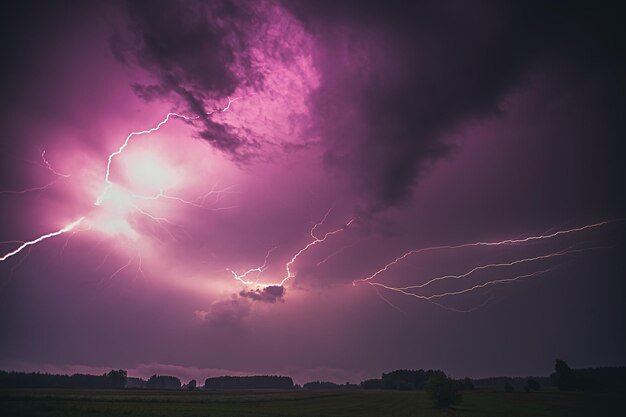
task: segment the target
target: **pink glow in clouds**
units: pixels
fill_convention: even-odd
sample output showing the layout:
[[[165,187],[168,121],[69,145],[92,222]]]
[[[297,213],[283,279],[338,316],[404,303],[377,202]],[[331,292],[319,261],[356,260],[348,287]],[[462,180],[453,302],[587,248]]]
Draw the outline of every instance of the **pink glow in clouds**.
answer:
[[[395,368],[444,368],[456,376],[512,373],[545,374],[555,357],[602,358],[603,363],[624,361],[624,341],[607,342],[622,324],[623,262],[622,220],[623,124],[609,61],[592,65],[588,45],[571,45],[577,37],[554,34],[555,17],[529,6],[388,3],[203,1],[128,2],[77,4],[70,10],[50,5],[14,18],[21,23],[7,34],[10,69],[4,84],[0,162],[0,368],[97,370],[122,367],[141,377],[160,371],[198,379],[217,374],[288,373],[304,383],[308,378],[355,382]],[[589,335],[582,342],[572,323]],[[501,350],[502,340],[515,346]]]

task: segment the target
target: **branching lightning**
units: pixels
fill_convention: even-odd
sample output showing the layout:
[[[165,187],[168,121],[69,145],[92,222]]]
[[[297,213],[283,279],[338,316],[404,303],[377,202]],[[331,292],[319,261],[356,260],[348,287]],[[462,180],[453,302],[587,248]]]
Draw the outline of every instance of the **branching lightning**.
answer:
[[[410,256],[430,251],[451,250],[466,248],[470,247],[514,245],[555,238],[562,235],[570,234],[604,226],[622,220],[609,220],[586,225],[575,228],[561,230],[551,233],[531,236],[524,238],[508,239],[500,241],[484,242],[477,242],[454,245],[443,245],[411,250],[398,257],[367,277],[360,279],[354,280],[352,284],[369,281],[388,270],[392,267]]]
[[[122,154],[133,138],[155,132],[174,118],[179,118],[187,121],[196,120],[200,116],[192,117],[186,116],[178,113],[170,112],[155,126],[149,129],[132,132],[127,136],[120,147],[108,156],[104,178],[104,186],[101,192],[94,201],[94,205],[101,206],[109,195],[115,184],[111,179],[111,169],[114,158]],[[209,192],[193,200],[189,200],[167,194],[164,190],[160,190],[158,194],[151,196],[143,196],[124,191],[128,197],[140,200],[148,200],[167,199],[201,208],[208,208],[213,210],[226,209],[207,206],[207,199],[211,196],[216,196],[214,203],[218,201],[221,195],[229,190],[229,188],[218,190],[214,186]],[[89,219],[83,216],[55,232],[45,234],[29,241],[12,241],[4,243],[20,243],[17,248],[1,256],[0,261],[4,261],[26,249],[30,250],[33,246],[42,241],[72,231],[80,224]],[[131,207],[141,214],[156,222],[174,238],[173,234],[164,227],[163,223],[171,223],[167,218],[155,216],[131,202]],[[71,176],[55,169],[46,157],[45,149],[40,155],[43,163],[35,163],[46,169],[59,178],[67,178]],[[46,189],[56,183],[57,179],[43,186],[29,188],[21,190],[0,190],[0,194],[22,194]],[[141,255],[137,255],[121,268],[114,272],[113,277],[130,265],[134,259],[138,258],[138,269],[143,275]],[[218,112],[225,113],[238,98],[228,98],[228,104],[223,108],[205,113],[209,115]]]
[[[524,278],[528,278],[544,274],[553,270],[555,268],[546,268],[548,269],[539,270],[531,273],[518,275],[514,277],[493,280],[467,288],[461,290],[438,293],[430,295],[421,295],[407,291],[403,288],[394,287],[375,282],[371,282],[370,285],[401,293],[408,296],[428,301],[433,299],[456,295],[464,294],[478,289],[493,285],[510,283]]]
[[[380,292],[387,291],[427,302],[445,309],[458,312],[470,312],[485,305],[489,300],[471,309],[463,310],[441,304],[440,300],[447,299],[473,293],[485,288],[514,283],[523,280],[543,276],[555,270],[557,266],[544,264],[560,258],[589,250],[591,248],[575,249],[571,247],[534,256],[519,257],[507,262],[493,262],[476,265],[462,273],[437,276],[411,285],[397,286],[381,282],[381,276],[414,255],[438,251],[453,251],[476,247],[490,247],[513,246],[537,243],[602,227],[624,219],[597,222],[572,228],[546,232],[539,234],[496,241],[482,241],[450,245],[442,245],[409,250],[386,264],[368,276],[352,281],[353,287],[363,283],[371,286],[382,300],[394,308],[403,311]],[[208,192],[195,198],[186,198],[168,189],[155,187],[145,194],[125,189],[114,181],[112,172],[115,160],[120,157],[135,139],[158,131],[171,120],[180,119],[189,122],[196,120],[201,116],[191,116],[170,112],[153,127],[129,133],[120,146],[108,155],[101,190],[92,203],[101,212],[108,210],[107,206],[115,205],[120,194],[127,209],[154,222],[173,239],[178,240],[169,227],[178,226],[159,212],[145,207],[148,201],[165,200],[201,209],[214,210],[225,210],[234,206],[217,206],[221,196],[232,191],[230,187],[220,188],[215,184]],[[266,253],[263,264],[239,274],[232,269],[228,269],[234,279],[242,284],[259,287],[283,286],[291,279],[296,277],[295,265],[301,257],[315,246],[324,244],[333,236],[343,232],[353,224],[354,218],[341,226],[324,233],[318,231],[328,221],[332,208],[310,228],[307,241],[287,259],[281,279],[264,281],[260,278],[268,270],[271,256],[277,248],[272,248]],[[48,239],[71,232],[62,249],[64,250],[71,236],[86,229],[77,229],[82,224],[88,228],[95,222],[92,217],[83,216],[57,230],[30,240],[14,240],[0,243],[17,247],[0,257],[0,263],[22,252],[28,253],[37,244]],[[45,185],[17,190],[0,190],[0,194],[24,194],[47,189],[59,181],[70,177],[70,175],[55,169],[46,156],[44,149],[40,155],[42,162],[31,162],[45,169],[56,178]],[[139,250],[110,275],[110,280],[136,264],[136,274],[143,273],[143,259]],[[318,262],[318,267],[356,243],[339,248]],[[229,99],[226,106],[205,114],[225,113],[238,98]],[[512,270],[523,265],[543,264],[530,272]],[[501,277],[487,279],[480,274],[488,271],[503,272]],[[456,288],[443,290],[434,288],[443,281],[454,284]],[[115,207],[114,214],[119,217],[125,216],[128,212]],[[108,261],[109,252],[98,268]]]
[[[456,275],[447,275],[433,278],[422,284],[400,287],[401,290],[418,289],[423,288],[436,282],[448,279],[460,279],[465,278],[479,271],[494,268],[515,266],[515,265],[549,259],[574,253],[579,253],[585,251],[585,249],[580,249],[576,250],[564,250],[534,257],[523,258],[504,263],[496,263],[481,265],[477,266],[462,274]]]
[[[290,279],[295,277],[292,267],[300,256],[314,246],[324,242],[330,237],[347,229],[356,219],[351,219],[346,224],[341,227],[328,232],[320,236],[316,235],[316,229],[324,224],[328,217],[332,209],[329,209],[321,220],[313,225],[309,232],[309,236],[313,239],[294,254],[291,258],[285,265],[285,276],[279,281],[272,283],[263,283],[244,279],[250,274],[255,272],[260,273],[264,272],[267,268],[268,257],[275,248],[271,249],[266,255],[264,264],[262,266],[253,268],[248,270],[242,274],[237,274],[233,269],[228,269],[232,274],[235,279],[246,285],[254,285],[259,287],[278,286],[282,286]]]
[[[181,118],[188,121],[198,118],[196,117],[190,117],[176,113],[169,112],[163,120],[158,123],[155,127],[146,130],[135,132],[131,132],[126,138],[122,145],[115,151],[108,156],[105,177],[105,187],[94,203],[97,206],[101,205],[104,199],[106,198],[109,191],[114,185],[110,178],[111,166],[114,157],[120,155],[126,148],[129,145],[130,141],[133,137],[147,134],[157,131],[173,117]]]
[[[162,188],[157,194],[151,195],[141,195],[133,193],[129,193],[132,197],[141,200],[155,200],[162,199],[174,201],[184,204],[199,208],[216,211],[233,208],[236,206],[218,207],[212,206],[217,203],[222,195],[229,192],[233,187],[227,187],[223,189],[216,189],[218,185],[214,185],[208,192],[192,200],[188,200],[180,197],[167,194]],[[215,196],[214,201],[209,204],[207,201],[211,196]]]
[[[489,263],[476,266],[463,273],[438,276],[419,284],[404,286],[395,286],[376,281],[375,279],[412,255],[431,251],[456,250],[472,247],[492,247],[510,245],[518,245],[556,238],[560,236],[577,233],[607,225],[616,222],[623,221],[623,219],[614,219],[590,224],[573,228],[559,230],[552,232],[520,238],[506,239],[501,241],[483,242],[482,241],[455,245],[443,245],[411,250],[396,258],[365,278],[354,280],[352,285],[367,284],[375,288],[380,297],[379,288],[428,302],[440,307],[457,312],[470,312],[486,304],[486,302],[475,308],[468,310],[458,310],[433,301],[438,299],[466,294],[491,286],[513,283],[520,280],[544,275],[554,270],[554,266],[527,273],[512,274],[505,278],[490,279],[482,283],[467,286],[454,290],[449,290],[428,294],[422,292],[427,288],[438,282],[446,280],[461,280],[485,271],[493,269],[508,269],[521,265],[552,260],[556,258],[601,248],[592,248],[574,249],[570,247],[562,250],[529,257],[523,257],[507,262]],[[388,299],[383,298],[384,301],[396,308]]]

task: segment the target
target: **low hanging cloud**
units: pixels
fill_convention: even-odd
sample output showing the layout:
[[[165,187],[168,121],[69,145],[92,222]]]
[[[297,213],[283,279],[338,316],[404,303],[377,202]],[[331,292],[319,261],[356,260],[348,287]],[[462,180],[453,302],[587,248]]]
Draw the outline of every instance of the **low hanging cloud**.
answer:
[[[250,314],[253,303],[258,302],[273,304],[280,302],[284,302],[284,296],[286,292],[285,287],[273,285],[254,290],[242,290],[238,294],[234,294],[229,298],[215,301],[210,306],[208,310],[195,310],[194,315],[195,319],[201,322],[205,322],[218,327],[225,327],[240,326],[246,317]]]
[[[264,287],[262,290],[257,289],[255,290],[247,290],[249,291],[242,290],[239,294],[240,297],[251,299],[253,301],[258,301],[268,303],[276,303],[277,301],[284,302],[283,297],[285,293],[285,287],[281,286],[274,286],[276,285]]]
[[[216,301],[212,303],[207,311],[201,310],[196,310],[193,315],[199,320],[213,326],[220,327],[235,327],[240,326],[245,318],[249,315],[251,307],[251,303],[249,300],[239,298],[234,295],[230,298]]]

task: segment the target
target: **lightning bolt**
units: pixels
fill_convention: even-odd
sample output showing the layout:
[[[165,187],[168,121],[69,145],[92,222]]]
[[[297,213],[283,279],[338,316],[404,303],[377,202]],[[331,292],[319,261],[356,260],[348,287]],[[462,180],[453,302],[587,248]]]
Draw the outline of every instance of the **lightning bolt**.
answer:
[[[375,279],[402,261],[413,255],[430,251],[449,250],[455,250],[472,247],[495,247],[505,245],[518,245],[552,239],[565,235],[574,234],[601,227],[613,223],[624,221],[624,219],[612,219],[576,227],[523,237],[507,239],[499,241],[483,241],[452,245],[442,245],[411,250],[399,256],[370,275],[352,282],[353,286],[360,284],[368,284],[376,289],[377,294],[387,303],[396,308],[389,300],[381,296],[378,289],[382,289],[431,303],[439,307],[456,312],[470,312],[486,304],[489,300],[479,306],[469,310],[458,310],[434,301],[442,298],[458,296],[491,286],[513,283],[520,280],[545,275],[557,268],[551,267],[505,278],[492,279],[482,283],[466,286],[460,289],[452,290],[430,294],[424,294],[418,291],[444,280],[460,280],[487,270],[496,269],[507,269],[523,264],[540,262],[595,249],[603,249],[602,247],[577,249],[568,248],[558,251],[530,257],[519,258],[508,262],[487,263],[476,266],[460,274],[453,274],[438,276],[419,284],[404,286],[394,286],[375,281]]]
[[[57,180],[54,180],[42,186],[27,188],[19,190],[0,190],[0,194],[11,194],[15,195],[31,193],[32,192],[41,191],[45,190],[49,188],[53,185],[56,184]]]
[[[514,245],[549,239],[578,232],[601,227],[612,223],[624,221],[624,219],[612,219],[569,229],[565,229],[550,233],[531,236],[524,238],[506,239],[501,241],[483,242],[476,242],[453,245],[443,245],[411,250],[396,258],[372,274],[364,278],[353,281],[353,286],[360,282],[366,282],[371,280],[378,276],[405,259],[413,255],[431,251],[448,250],[453,250],[471,247]]]
[[[399,288],[405,290],[423,288],[435,282],[450,279],[460,279],[465,278],[479,271],[493,268],[508,267],[520,264],[539,261],[553,258],[570,254],[583,252],[589,249],[579,249],[577,250],[565,250],[534,257],[524,258],[505,263],[495,263],[477,266],[462,274],[458,275],[447,275],[433,278],[422,284],[403,287]]]
[[[290,279],[296,277],[291,268],[300,256],[314,246],[324,242],[330,237],[347,229],[356,219],[351,219],[343,226],[334,230],[327,232],[321,236],[316,235],[316,229],[324,224],[333,208],[329,209],[321,220],[313,225],[309,232],[309,234],[312,240],[295,253],[285,265],[286,274],[281,280],[275,283],[262,283],[255,281],[246,280],[245,277],[251,273],[255,272],[262,273],[267,267],[267,261],[271,251],[266,255],[265,262],[262,266],[250,269],[242,274],[237,274],[233,269],[228,269],[235,279],[246,285],[253,285],[261,287],[276,286],[282,286]]]
[[[45,156],[46,150],[42,150],[41,157],[44,163],[45,168],[46,168],[55,175],[59,177],[68,178],[72,175],[66,174],[64,174],[54,169]]]
[[[199,119],[200,116],[192,117],[173,112],[169,112],[155,127],[145,130],[130,133],[119,148],[108,156],[105,177],[105,187],[94,203],[97,206],[101,205],[107,194],[114,185],[110,178],[111,165],[113,161],[113,158],[123,153],[123,152],[129,144],[131,140],[135,137],[152,133],[159,130],[162,126],[166,124],[173,118],[179,118],[188,121]],[[232,103],[241,98],[238,97],[232,100],[229,96],[228,103],[225,108],[205,113],[208,115],[218,112],[223,113],[230,109]]]
[[[131,196],[140,200],[152,200],[165,199],[174,201],[199,208],[213,210],[215,211],[233,208],[236,206],[220,207],[213,207],[207,204],[207,199],[212,196],[215,196],[215,201],[212,203],[217,203],[219,200],[222,194],[229,192],[232,187],[227,187],[216,191],[216,185],[206,193],[192,200],[188,200],[180,197],[169,195],[162,189],[156,194],[148,196],[131,193]]]
[[[260,284],[256,281],[249,281],[244,279],[250,274],[256,273],[258,279],[258,275],[266,270],[268,266],[268,261],[271,254],[278,247],[274,247],[269,250],[266,255],[264,261],[262,265],[248,270],[239,276],[234,270],[228,269],[227,270],[232,273],[235,279],[241,282],[246,285],[250,285],[255,284],[253,285],[263,286],[263,284]]]
[[[129,144],[133,137],[149,134],[159,130],[164,125],[172,118],[180,118],[188,121],[196,119],[198,117],[190,117],[176,113],[171,112],[154,127],[149,129],[130,133],[126,138],[122,145],[115,151],[108,156],[105,177],[105,187],[94,203],[97,206],[101,205],[103,201],[114,184],[110,179],[111,165],[113,161],[113,158],[121,154]]]
[[[0,261],[4,261],[9,258],[17,254],[26,248],[28,248],[42,241],[62,234],[68,232],[72,230],[80,224],[86,217],[82,217],[57,231],[45,234],[37,238],[30,241],[26,241],[22,243],[19,247],[12,251],[0,257]]]
[[[46,190],[56,183],[61,178],[68,178],[71,176],[68,174],[64,174],[54,169],[50,163],[45,156],[46,150],[43,150],[40,156],[44,164],[32,161],[26,161],[28,162],[44,168],[46,169],[56,176],[60,177],[42,186],[32,187],[19,190],[0,190],[0,194],[10,194],[17,195]]]
[[[346,250],[357,245],[360,241],[359,239],[359,241],[346,245],[343,246],[320,261],[316,264],[318,267],[324,264],[330,260],[331,259],[339,255],[345,251]]]
[[[510,278],[493,280],[464,289],[461,290],[439,293],[426,296],[410,292],[404,289],[390,286],[376,282],[370,282],[369,285],[383,288],[392,291],[398,292],[404,295],[428,301],[439,298],[463,294],[485,287],[494,285],[511,283],[523,279],[543,275],[555,269],[553,268],[546,268],[548,269],[541,270],[526,274],[520,275]]]
[[[187,121],[196,120],[200,116],[192,117],[186,116],[178,113],[170,112],[154,127],[144,130],[132,132],[127,136],[120,147],[108,156],[104,179],[105,185],[102,191],[95,200],[94,205],[99,206],[103,203],[114,184],[111,180],[111,168],[114,158],[122,154],[128,146],[132,139],[138,136],[146,135],[157,131],[164,125],[174,118],[179,118]],[[22,243],[16,249],[0,256],[0,262],[4,261],[26,249],[30,249],[34,245],[42,241],[71,231],[86,219],[84,216],[57,231],[43,235],[31,241],[14,241]],[[153,198],[165,198],[175,200],[187,204],[198,205],[197,201],[205,202],[209,195],[214,194],[213,190],[193,202],[177,197],[169,196],[162,191]],[[54,169],[46,157],[45,149],[41,154],[43,164],[36,164],[47,169],[56,176],[63,178],[67,178],[71,175],[62,173]],[[43,190],[54,184],[56,180],[48,184],[40,187],[34,187],[22,190],[10,190],[0,191],[0,194],[24,194],[29,192]],[[169,222],[167,219],[154,216],[133,204],[133,207],[139,212],[157,222],[163,227],[163,222]],[[230,109],[232,103],[240,98],[231,99],[229,96],[227,105],[224,108],[205,113],[208,115],[218,112],[224,112]],[[141,270],[141,257],[139,257],[139,270]],[[114,274],[118,273],[126,267],[126,265]],[[134,258],[131,258],[130,264]]]
[[[587,248],[585,249],[568,249],[534,257],[524,258],[505,263],[495,263],[478,266],[471,269],[465,273],[457,275],[448,275],[434,278],[422,284],[402,287],[394,287],[378,282],[368,281],[367,284],[377,287],[401,293],[401,294],[429,301],[438,298],[464,294],[483,288],[494,285],[511,283],[524,278],[528,278],[544,274],[553,270],[555,268],[550,268],[534,272],[529,274],[519,275],[513,278],[495,279],[460,290],[444,292],[426,296],[411,292],[409,290],[421,289],[435,282],[446,279],[460,279],[465,278],[478,271],[494,268],[504,267],[508,267],[524,263],[541,261],[571,254],[583,252],[594,249],[602,249],[600,248]]]

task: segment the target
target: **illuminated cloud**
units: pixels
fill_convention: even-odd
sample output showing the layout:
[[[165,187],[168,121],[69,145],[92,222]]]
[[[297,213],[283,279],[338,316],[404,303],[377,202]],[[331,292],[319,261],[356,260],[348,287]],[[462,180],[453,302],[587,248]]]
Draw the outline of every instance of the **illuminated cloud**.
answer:
[[[304,378],[376,376],[395,367],[444,367],[454,375],[548,373],[546,359],[566,354],[574,358],[624,362],[623,329],[624,222],[596,223],[625,218],[623,56],[624,25],[607,5],[519,3],[296,1],[149,1],[70,2],[18,2],[0,14],[3,59],[0,167],[0,369],[10,369],[24,362],[100,368],[105,365],[155,372],[161,364],[187,376],[194,369],[271,372],[284,370]]]

